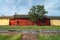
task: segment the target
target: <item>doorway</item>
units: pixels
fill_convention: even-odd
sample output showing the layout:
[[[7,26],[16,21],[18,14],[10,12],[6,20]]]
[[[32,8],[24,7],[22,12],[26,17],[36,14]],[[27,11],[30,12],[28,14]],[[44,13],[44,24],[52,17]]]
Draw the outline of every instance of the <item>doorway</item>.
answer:
[[[19,21],[17,21],[17,26],[19,26]]]

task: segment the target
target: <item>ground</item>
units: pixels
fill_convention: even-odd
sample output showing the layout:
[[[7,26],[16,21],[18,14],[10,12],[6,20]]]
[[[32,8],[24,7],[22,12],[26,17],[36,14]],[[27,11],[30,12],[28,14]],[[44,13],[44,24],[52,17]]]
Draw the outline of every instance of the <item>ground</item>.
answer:
[[[29,30],[27,29],[36,30],[59,30],[60,32],[60,26],[0,26],[0,30],[27,30],[25,29]],[[0,34],[0,40],[21,40],[22,35],[21,34],[23,33],[11,34],[9,36],[9,32],[8,34]],[[48,34],[39,34],[38,36],[38,40],[60,40],[60,34],[56,34],[52,35]]]

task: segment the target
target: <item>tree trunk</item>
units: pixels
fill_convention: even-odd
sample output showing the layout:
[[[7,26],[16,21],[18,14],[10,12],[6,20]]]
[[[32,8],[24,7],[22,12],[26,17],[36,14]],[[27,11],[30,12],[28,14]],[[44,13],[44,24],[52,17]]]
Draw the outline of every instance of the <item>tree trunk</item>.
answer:
[[[42,20],[42,26],[44,26],[44,20]]]
[[[37,24],[36,20],[34,23],[35,27]]]

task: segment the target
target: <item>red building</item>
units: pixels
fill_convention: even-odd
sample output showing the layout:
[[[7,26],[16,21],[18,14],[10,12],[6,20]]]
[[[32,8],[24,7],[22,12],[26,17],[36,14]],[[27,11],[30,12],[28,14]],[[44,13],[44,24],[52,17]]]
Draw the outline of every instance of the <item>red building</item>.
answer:
[[[13,19],[10,19],[10,25],[15,25],[22,26],[20,25],[24,26],[28,25],[26,26],[30,25],[34,25],[34,21],[33,23],[32,21],[28,19],[28,15],[14,15]]]
[[[43,21],[41,21],[41,20],[37,22],[37,25],[42,26],[50,26],[50,19],[43,19]]]
[[[12,26],[16,26],[14,25],[19,26],[33,26],[34,24],[34,22],[29,19],[28,20],[28,15],[14,15],[12,19],[11,18],[9,24]],[[45,26],[50,25],[50,20],[45,18],[43,21],[39,21],[41,20],[37,21],[37,25],[47,25]]]

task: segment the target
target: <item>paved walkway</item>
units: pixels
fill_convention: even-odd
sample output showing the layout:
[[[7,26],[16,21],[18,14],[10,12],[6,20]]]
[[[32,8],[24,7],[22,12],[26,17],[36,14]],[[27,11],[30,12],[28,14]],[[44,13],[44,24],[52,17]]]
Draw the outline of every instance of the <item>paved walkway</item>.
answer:
[[[11,34],[16,33],[30,33],[41,34],[39,33],[46,34],[60,34],[60,30],[0,30],[0,34],[5,33],[13,33]]]

